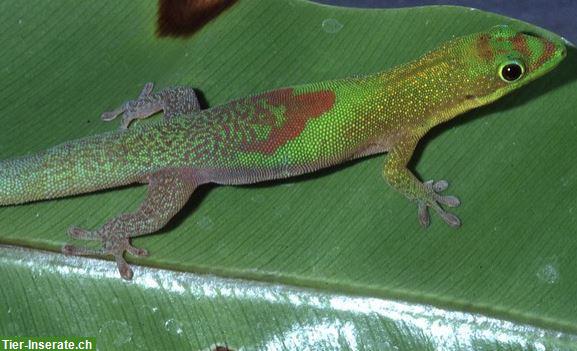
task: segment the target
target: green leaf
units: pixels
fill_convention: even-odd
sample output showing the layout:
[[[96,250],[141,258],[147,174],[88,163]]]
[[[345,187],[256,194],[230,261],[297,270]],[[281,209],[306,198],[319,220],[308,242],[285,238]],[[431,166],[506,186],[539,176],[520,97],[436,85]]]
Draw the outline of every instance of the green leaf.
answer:
[[[414,165],[423,179],[447,178],[464,204],[456,211],[463,221],[461,230],[452,230],[435,217],[429,230],[419,228],[415,206],[389,188],[381,178],[382,155],[298,179],[245,187],[204,187],[194,194],[190,204],[161,234],[134,239],[135,246],[148,248],[151,257],[132,261],[150,268],[137,267],[133,283],[120,280],[114,262],[61,256],[59,247],[70,241],[65,230],[72,224],[92,229],[118,213],[136,208],[144,195],[146,187],[138,186],[58,200],[1,208],[0,243],[7,244],[0,251],[0,335],[96,335],[99,349],[207,349],[226,344],[232,349],[415,349],[419,350],[498,349],[516,350],[577,349],[577,261],[577,164],[573,161],[577,145],[576,103],[577,50],[570,47],[567,59],[550,74],[493,104],[477,110],[433,131],[422,144]],[[0,4],[0,159],[38,151],[67,140],[116,129],[118,124],[100,122],[100,113],[136,96],[144,83],[152,80],[159,87],[188,84],[201,90],[209,106],[268,89],[383,70],[414,59],[452,37],[484,30],[496,24],[511,24],[517,28],[539,30],[527,24],[493,14],[456,7],[433,7],[392,10],[365,10],[330,7],[297,0],[259,1],[241,0],[192,37],[176,39],[155,37],[156,3],[148,1],[3,0]]]

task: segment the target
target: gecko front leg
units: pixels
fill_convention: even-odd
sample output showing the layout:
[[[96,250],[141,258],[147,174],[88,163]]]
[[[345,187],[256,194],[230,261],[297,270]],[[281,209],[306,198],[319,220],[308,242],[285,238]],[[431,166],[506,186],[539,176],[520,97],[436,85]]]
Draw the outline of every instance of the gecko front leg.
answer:
[[[429,208],[435,210],[446,223],[452,227],[460,227],[460,221],[457,216],[444,210],[440,205],[445,205],[451,207],[456,207],[461,204],[457,197],[440,195],[439,193],[445,190],[448,186],[448,182],[443,180],[437,181],[428,181],[424,183],[420,181],[407,169],[407,165],[411,157],[418,142],[418,138],[414,137],[406,137],[399,142],[389,153],[384,167],[383,174],[388,183],[394,188],[411,200],[416,202],[418,207],[418,215],[419,221],[423,227],[427,227],[430,223]]]
[[[146,118],[158,112],[163,111],[165,119],[169,119],[175,116],[188,114],[200,110],[200,104],[193,88],[180,86],[167,88],[157,93],[152,93],[154,83],[150,82],[145,84],[138,98],[136,99],[127,101],[118,108],[112,111],[105,112],[101,115],[101,119],[105,121],[111,121],[121,114],[124,114],[121,125],[121,129],[127,129],[129,125],[133,120]]]
[[[197,183],[190,170],[175,169],[160,171],[151,175],[147,178],[148,186],[148,192],[146,198],[137,211],[130,213],[124,213],[110,220],[97,230],[90,231],[73,226],[69,230],[70,236],[77,239],[102,241],[102,247],[99,251],[71,245],[63,246],[63,253],[74,255],[112,255],[116,260],[119,272],[124,279],[130,280],[133,274],[132,270],[123,257],[125,251],[137,256],[144,256],[148,254],[146,250],[133,247],[130,243],[130,238],[151,233],[161,229],[185,204],[196,187]]]

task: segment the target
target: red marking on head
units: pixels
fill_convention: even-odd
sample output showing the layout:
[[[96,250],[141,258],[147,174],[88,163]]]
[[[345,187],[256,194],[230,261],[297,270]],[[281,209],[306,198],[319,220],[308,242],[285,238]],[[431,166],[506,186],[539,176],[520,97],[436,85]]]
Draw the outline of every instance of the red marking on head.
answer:
[[[482,34],[477,40],[477,50],[479,57],[480,57],[486,61],[491,61],[493,58],[493,52],[489,42],[490,37],[486,34]]]
[[[514,49],[520,53],[526,58],[530,58],[531,56],[531,50],[527,44],[526,37],[521,33],[517,33],[515,36],[510,39]]]
[[[333,91],[325,90],[294,95],[294,91],[290,88],[286,88],[262,94],[251,98],[251,102],[257,106],[258,112],[268,115],[268,123],[272,128],[267,140],[261,141],[247,145],[243,149],[247,151],[271,154],[289,141],[298,137],[305,128],[308,121],[318,117],[332,108],[335,101],[335,95]],[[284,114],[285,120],[279,126],[271,111],[266,108],[266,105],[285,108]]]
[[[541,38],[541,42],[542,41],[544,46],[542,55],[539,58],[535,64],[536,68],[540,66],[550,59],[554,54],[556,50],[556,49],[555,45],[551,42]]]

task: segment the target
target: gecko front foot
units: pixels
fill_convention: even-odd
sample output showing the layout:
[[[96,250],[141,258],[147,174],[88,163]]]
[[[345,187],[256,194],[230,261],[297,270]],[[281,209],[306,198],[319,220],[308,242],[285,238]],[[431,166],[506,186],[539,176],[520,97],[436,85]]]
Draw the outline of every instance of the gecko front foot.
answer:
[[[148,252],[144,249],[136,248],[130,244],[129,237],[121,233],[113,233],[101,230],[93,231],[86,230],[72,226],[68,232],[71,237],[82,240],[94,240],[102,242],[102,248],[95,250],[66,244],[62,249],[64,254],[73,255],[89,255],[100,256],[111,255],[115,258],[119,272],[124,279],[129,280],[133,277],[133,271],[123,257],[125,251],[135,256],[147,256]]]
[[[423,227],[427,227],[430,223],[430,217],[428,209],[430,207],[435,210],[444,221],[450,226],[455,228],[460,226],[460,219],[455,215],[444,210],[440,205],[445,205],[449,207],[456,207],[460,205],[460,201],[456,196],[442,195],[438,194],[448,188],[448,182],[444,180],[435,181],[430,180],[423,183],[423,184],[432,195],[432,199],[428,200],[418,200],[418,213],[419,221]]]

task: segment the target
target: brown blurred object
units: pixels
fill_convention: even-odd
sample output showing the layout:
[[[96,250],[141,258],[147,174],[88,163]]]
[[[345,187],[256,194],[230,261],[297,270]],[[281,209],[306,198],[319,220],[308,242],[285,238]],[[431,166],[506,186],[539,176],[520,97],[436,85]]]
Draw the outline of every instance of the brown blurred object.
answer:
[[[211,20],[215,18],[228,8],[234,4],[238,0],[159,0],[157,30],[157,35],[161,37],[171,36],[172,37],[181,37],[191,35],[202,27]]]

